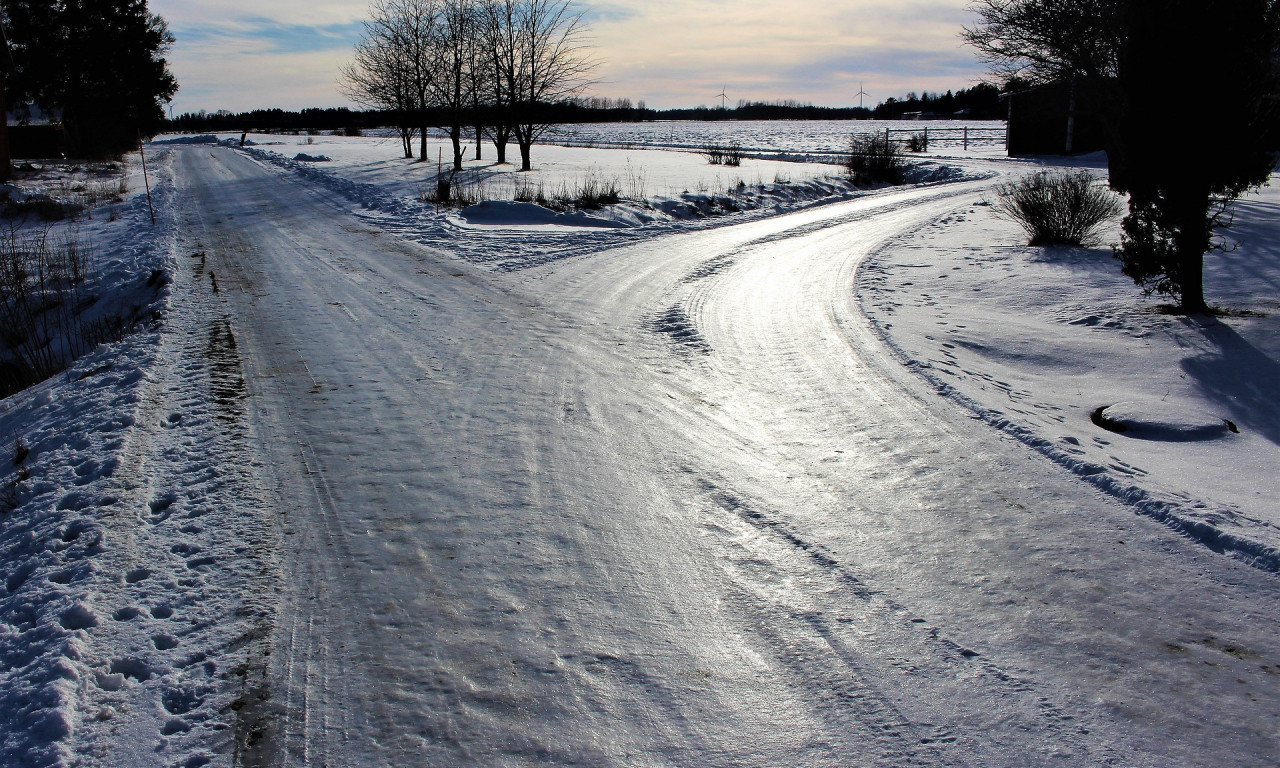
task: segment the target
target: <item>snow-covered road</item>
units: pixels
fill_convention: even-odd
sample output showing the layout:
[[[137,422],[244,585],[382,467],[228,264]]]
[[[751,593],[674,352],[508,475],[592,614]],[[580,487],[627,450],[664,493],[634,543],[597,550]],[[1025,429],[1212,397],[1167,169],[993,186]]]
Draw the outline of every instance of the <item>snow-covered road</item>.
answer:
[[[1280,588],[1274,576],[1212,553],[1114,502],[940,398],[888,355],[858,308],[853,272],[881,244],[975,200],[989,181],[895,191],[755,222],[656,238],[611,251],[498,275],[384,233],[350,212],[350,203],[222,147],[175,150],[184,245],[212,271],[229,319],[223,351],[238,356],[279,508],[282,593],[273,637],[245,676],[262,690],[238,710],[242,763],[304,765],[1034,765],[1260,765],[1280,760]]]

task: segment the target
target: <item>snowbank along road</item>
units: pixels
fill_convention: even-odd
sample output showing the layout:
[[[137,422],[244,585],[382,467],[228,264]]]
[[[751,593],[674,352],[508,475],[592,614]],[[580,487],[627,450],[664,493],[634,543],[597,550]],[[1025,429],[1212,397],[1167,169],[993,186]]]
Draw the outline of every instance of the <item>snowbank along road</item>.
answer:
[[[184,279],[216,282],[211,337],[263,455],[241,445],[223,459],[262,464],[279,528],[280,595],[271,630],[247,652],[233,758],[242,765],[938,765],[1264,765],[1280,761],[1280,594],[1275,577],[1214,553],[1127,509],[947,403],[891,360],[861,314],[852,289],[858,264],[886,241],[974,201],[985,185],[971,182],[887,193],[756,222],[650,239],[614,250],[498,275],[385,233],[350,212],[350,202],[223,147],[175,150],[185,250]],[[503,236],[474,233],[502,249]]]

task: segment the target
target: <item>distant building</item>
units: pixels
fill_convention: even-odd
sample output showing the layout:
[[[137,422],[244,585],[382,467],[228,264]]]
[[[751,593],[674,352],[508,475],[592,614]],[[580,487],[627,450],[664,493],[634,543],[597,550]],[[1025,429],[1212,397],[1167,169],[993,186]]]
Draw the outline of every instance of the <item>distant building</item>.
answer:
[[[1056,82],[1025,90],[1007,94],[1008,106],[1008,155],[1070,155],[1094,152],[1106,149],[1102,123],[1098,116],[1083,108],[1081,99],[1077,99],[1070,82]]]

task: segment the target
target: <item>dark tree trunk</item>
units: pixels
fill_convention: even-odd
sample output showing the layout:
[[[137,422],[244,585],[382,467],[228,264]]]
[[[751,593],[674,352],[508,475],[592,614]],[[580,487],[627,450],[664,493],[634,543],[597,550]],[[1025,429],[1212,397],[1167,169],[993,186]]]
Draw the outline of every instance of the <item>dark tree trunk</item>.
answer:
[[[521,171],[531,171],[531,150],[532,142],[522,139],[518,139],[518,143],[521,159]]]
[[[453,149],[453,168],[455,173],[463,171],[463,162],[464,156],[461,137],[462,131],[461,125],[455,124],[449,128],[449,134]]]
[[[511,129],[506,126],[495,126],[492,130],[491,137],[496,149],[496,162],[499,164],[507,164],[507,146],[509,142],[511,133]]]
[[[475,149],[475,160],[482,160],[483,132],[483,126],[477,124],[475,127],[475,138],[476,142]]]
[[[1170,196],[1169,205],[1174,207],[1177,227],[1176,243],[1177,274],[1180,285],[1180,310],[1187,314],[1207,313],[1208,309],[1205,301],[1203,271],[1204,255],[1211,245],[1212,232],[1209,211],[1211,202],[1208,183],[1193,184],[1187,190],[1179,190],[1180,194]]]

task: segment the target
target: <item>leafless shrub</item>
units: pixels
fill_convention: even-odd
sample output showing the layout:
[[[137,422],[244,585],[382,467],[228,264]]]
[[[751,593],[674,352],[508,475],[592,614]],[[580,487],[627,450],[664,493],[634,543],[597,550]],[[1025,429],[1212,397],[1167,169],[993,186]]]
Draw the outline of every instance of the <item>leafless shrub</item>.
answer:
[[[922,153],[928,151],[929,142],[927,132],[917,132],[911,134],[907,141],[907,150],[914,153]]]
[[[90,250],[72,236],[53,237],[47,230],[24,234],[12,229],[0,237],[0,396],[6,396],[62,371],[79,356],[100,343],[122,338],[128,329],[127,321],[114,317],[89,319],[84,311],[96,301],[85,288],[91,261]]]
[[[858,184],[871,184],[878,183],[899,184],[904,181],[907,165],[899,145],[879,135],[856,135],[851,139],[850,153],[846,161],[846,166],[853,181]]]
[[[741,146],[735,143],[727,146],[715,145],[709,145],[703,148],[700,153],[712,165],[722,165],[732,167],[740,167],[744,154]]]
[[[1091,245],[1098,242],[1098,230],[1109,220],[1121,215],[1125,211],[1120,198],[1086,171],[1066,172],[1041,171],[998,186],[994,209],[996,213],[1019,224],[1028,235],[1030,245],[1052,244]]]
[[[115,182],[110,181],[90,182],[77,191],[76,196],[82,202],[84,207],[90,209],[103,202],[117,203],[123,200],[122,196],[127,190],[127,181],[121,179]]]
[[[623,199],[621,182],[616,177],[609,177],[595,171],[589,171],[581,181],[573,185],[562,183],[558,190],[548,193],[545,184],[540,181],[535,183],[522,179],[518,179],[514,194],[514,200],[524,202],[533,202],[544,207],[559,211],[578,210],[598,210],[607,205],[617,204]]]
[[[429,187],[422,188],[419,194],[419,200],[432,204],[462,208],[492,199],[487,181],[479,177],[468,177],[460,174],[443,179],[443,183],[437,183]]]
[[[3,214],[5,218],[27,219],[34,218],[44,222],[52,222],[73,219],[83,211],[83,206],[76,202],[64,201],[45,193],[34,193],[21,200],[6,200],[3,207]]]
[[[519,177],[516,182],[513,199],[518,202],[530,202],[550,208],[549,200],[546,195],[544,183],[540,181],[536,183],[524,177]]]

